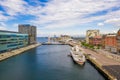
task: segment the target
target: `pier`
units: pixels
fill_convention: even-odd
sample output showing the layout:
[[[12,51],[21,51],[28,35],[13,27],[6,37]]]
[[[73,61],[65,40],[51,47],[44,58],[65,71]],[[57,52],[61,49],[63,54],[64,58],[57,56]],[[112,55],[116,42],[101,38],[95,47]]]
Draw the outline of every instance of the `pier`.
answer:
[[[47,43],[49,42],[47,42],[41,43],[43,45],[69,45],[65,43],[51,42]]]
[[[5,52],[0,54],[0,61],[4,60],[11,57],[22,53],[26,51],[41,45],[39,42],[38,44],[36,44],[28,45],[28,46],[17,49],[9,51],[10,52]]]
[[[118,62],[112,59],[105,56],[101,53],[101,54],[96,52],[89,49],[87,49],[81,48],[84,53],[89,61],[93,64],[101,71],[109,78],[107,79],[114,80],[120,80],[120,68],[119,70],[120,66],[120,62]]]

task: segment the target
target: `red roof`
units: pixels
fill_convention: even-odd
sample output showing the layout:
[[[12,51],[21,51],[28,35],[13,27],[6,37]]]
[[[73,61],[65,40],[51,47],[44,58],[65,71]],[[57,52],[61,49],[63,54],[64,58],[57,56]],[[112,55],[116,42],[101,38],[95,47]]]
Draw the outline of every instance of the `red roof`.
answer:
[[[100,36],[96,36],[93,38],[103,38]]]

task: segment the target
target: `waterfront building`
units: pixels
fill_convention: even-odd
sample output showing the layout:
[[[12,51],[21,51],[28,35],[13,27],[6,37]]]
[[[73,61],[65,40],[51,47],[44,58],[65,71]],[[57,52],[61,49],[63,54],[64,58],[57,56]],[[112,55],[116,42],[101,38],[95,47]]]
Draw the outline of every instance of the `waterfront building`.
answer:
[[[19,31],[21,33],[28,34],[28,40],[29,44],[37,43],[36,42],[36,26],[34,26],[27,24],[22,24],[18,26],[19,28],[18,32]]]
[[[101,45],[102,43],[102,48],[105,49],[105,40],[106,34],[105,34],[103,35],[102,36],[102,42]]]
[[[17,32],[7,31],[0,30],[0,52],[8,51],[14,49],[26,46],[27,44],[28,46],[28,34],[22,34]]]
[[[86,43],[89,43],[89,38],[92,37],[96,36],[100,36],[100,34],[99,30],[87,30],[86,35]]]
[[[96,36],[94,37],[90,37],[89,40],[89,44],[96,46],[98,46],[102,45],[102,37],[100,36]]]
[[[117,45],[116,34],[107,34],[105,37],[105,49],[111,52],[116,53],[117,51]]]
[[[120,54],[120,28],[117,33],[117,53]]]
[[[61,41],[67,41],[71,40],[71,36],[67,35],[61,35],[60,38]]]

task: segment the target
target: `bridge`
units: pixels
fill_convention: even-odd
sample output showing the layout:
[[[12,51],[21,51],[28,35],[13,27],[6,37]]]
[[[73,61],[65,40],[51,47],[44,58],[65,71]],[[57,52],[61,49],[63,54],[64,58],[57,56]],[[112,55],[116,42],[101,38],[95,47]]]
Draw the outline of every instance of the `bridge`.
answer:
[[[65,43],[51,42],[45,42],[41,44],[44,45],[69,45]]]

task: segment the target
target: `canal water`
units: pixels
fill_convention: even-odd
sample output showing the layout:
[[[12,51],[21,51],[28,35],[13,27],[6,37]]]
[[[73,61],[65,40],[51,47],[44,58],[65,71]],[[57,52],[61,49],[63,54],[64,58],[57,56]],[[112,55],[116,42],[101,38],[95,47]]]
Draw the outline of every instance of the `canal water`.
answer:
[[[13,57],[6,60],[0,62],[0,80],[105,80],[105,79],[92,65],[88,62],[86,62],[84,66],[81,66],[73,62],[72,58],[69,56],[68,55],[70,52],[70,47],[67,45],[43,45],[25,52],[24,53]]]

